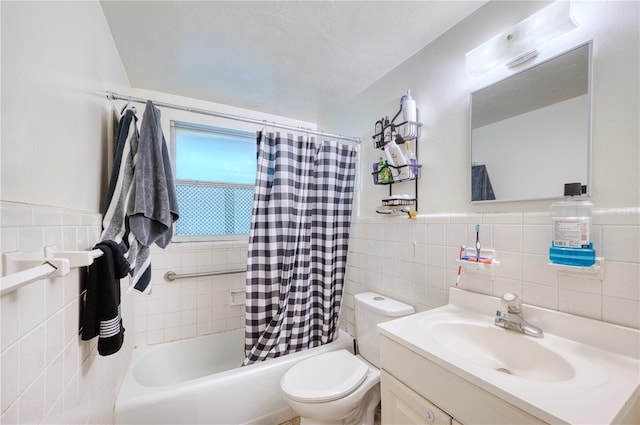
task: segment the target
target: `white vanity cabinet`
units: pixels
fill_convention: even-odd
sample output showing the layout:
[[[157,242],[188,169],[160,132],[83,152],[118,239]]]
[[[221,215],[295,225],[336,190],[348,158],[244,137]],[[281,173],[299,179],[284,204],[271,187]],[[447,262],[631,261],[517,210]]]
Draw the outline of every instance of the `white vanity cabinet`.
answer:
[[[538,338],[495,326],[495,312],[504,308],[499,298],[450,287],[447,305],[379,324],[383,419],[385,424],[413,423],[490,424],[640,424],[640,330],[523,304],[523,315],[544,330],[544,336]],[[434,412],[425,414],[427,408]]]
[[[383,370],[381,372],[381,388],[383,404],[382,415],[382,424],[388,424],[419,425],[452,425],[452,417],[442,410],[418,394]]]
[[[498,398],[479,387],[461,378],[385,336],[381,336],[381,368],[382,424],[394,425],[401,424],[443,425],[504,424],[540,424],[544,422]]]

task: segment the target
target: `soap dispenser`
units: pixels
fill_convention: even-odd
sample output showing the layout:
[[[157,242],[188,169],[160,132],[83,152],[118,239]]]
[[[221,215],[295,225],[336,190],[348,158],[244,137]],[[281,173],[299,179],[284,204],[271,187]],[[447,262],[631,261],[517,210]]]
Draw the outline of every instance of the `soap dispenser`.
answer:
[[[403,96],[401,100],[401,104],[404,122],[409,122],[403,126],[402,131],[402,136],[405,140],[411,138],[417,137],[417,129],[415,124],[414,124],[417,120],[417,114],[416,101],[411,97],[410,90],[407,90],[407,94]]]
[[[589,267],[595,263],[595,252],[590,237],[592,203],[582,198],[582,194],[586,193],[586,187],[578,183],[569,183],[564,186],[565,200],[552,204],[552,210],[553,234],[552,245],[549,252],[549,258],[552,263],[573,266]]]

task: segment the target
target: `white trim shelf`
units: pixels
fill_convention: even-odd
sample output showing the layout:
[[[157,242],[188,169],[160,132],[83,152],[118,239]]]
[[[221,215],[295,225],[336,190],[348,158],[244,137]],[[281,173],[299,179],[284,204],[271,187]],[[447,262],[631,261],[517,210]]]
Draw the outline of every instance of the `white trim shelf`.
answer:
[[[577,266],[558,264],[550,262],[549,261],[548,266],[555,270],[558,273],[563,274],[580,275],[584,275],[589,277],[593,277],[601,279],[604,277],[604,271],[605,259],[601,257],[595,257],[595,263],[591,266]]]

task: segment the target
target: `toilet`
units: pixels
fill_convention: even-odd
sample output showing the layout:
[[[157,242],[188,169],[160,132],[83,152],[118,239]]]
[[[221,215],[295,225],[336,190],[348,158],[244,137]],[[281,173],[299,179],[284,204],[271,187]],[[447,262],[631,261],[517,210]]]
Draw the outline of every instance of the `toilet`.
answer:
[[[369,292],[355,295],[355,331],[360,355],[354,355],[346,350],[333,351],[309,358],[296,364],[285,373],[280,383],[284,398],[292,410],[300,416],[302,425],[325,424],[362,425],[374,425],[375,410],[380,401],[379,340],[376,324],[414,313],[413,307],[379,294]]]

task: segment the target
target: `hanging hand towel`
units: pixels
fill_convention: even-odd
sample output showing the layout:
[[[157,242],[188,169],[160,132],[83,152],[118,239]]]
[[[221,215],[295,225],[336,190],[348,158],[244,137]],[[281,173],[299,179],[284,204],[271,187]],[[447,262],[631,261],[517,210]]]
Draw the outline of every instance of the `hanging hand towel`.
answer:
[[[173,224],[179,217],[178,206],[172,169],[160,121],[160,110],[155,107],[152,102],[148,100],[143,117],[141,126],[133,180],[127,210],[130,231],[141,245],[133,277],[133,288],[147,294],[150,290],[150,271],[149,248],[154,242],[163,249],[167,246],[171,239],[173,231]]]
[[[103,219],[103,230],[100,240],[105,241],[113,240],[120,245],[132,269],[136,268],[136,261],[139,250],[139,243],[132,234],[130,234],[127,214],[127,208],[131,186],[134,178],[135,162],[137,154],[139,139],[137,124],[136,109],[129,106],[123,113],[119,121],[117,137],[116,153],[114,159],[113,169],[105,204],[105,211]]]
[[[150,246],[155,243],[162,248],[166,247],[172,238],[173,223],[178,219],[178,208],[172,169],[160,121],[160,110],[155,107],[152,102],[148,100],[142,121],[132,190],[128,210],[129,221],[131,230],[139,241],[146,246]]]
[[[129,263],[125,258],[118,244],[112,241],[105,241],[97,244],[95,248],[103,251],[103,255],[95,259],[93,264],[88,267],[87,288],[85,298],[85,303],[82,318],[82,340],[90,340],[98,335],[98,351],[100,355],[105,356],[117,352],[122,346],[124,339],[124,329],[122,322],[120,304],[120,279],[126,276],[129,272]]]

